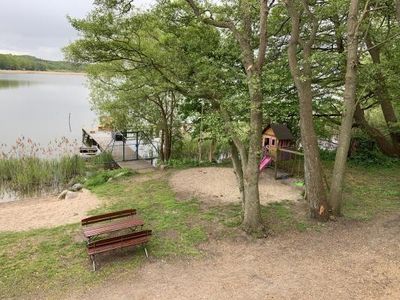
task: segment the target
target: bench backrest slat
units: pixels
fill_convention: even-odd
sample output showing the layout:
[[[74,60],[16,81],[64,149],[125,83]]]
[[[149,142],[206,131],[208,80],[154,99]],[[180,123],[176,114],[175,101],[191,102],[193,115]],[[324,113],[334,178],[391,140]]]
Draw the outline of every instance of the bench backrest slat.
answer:
[[[126,209],[128,210],[123,210],[115,212],[104,214],[94,216],[83,219],[81,221],[82,226],[91,224],[99,222],[111,220],[124,217],[130,216],[136,214],[136,209]]]
[[[93,255],[110,251],[127,247],[136,246],[145,244],[150,240],[150,236],[142,236],[144,237],[139,237],[132,239],[125,240],[104,245],[92,248],[88,248],[87,250],[89,255]]]

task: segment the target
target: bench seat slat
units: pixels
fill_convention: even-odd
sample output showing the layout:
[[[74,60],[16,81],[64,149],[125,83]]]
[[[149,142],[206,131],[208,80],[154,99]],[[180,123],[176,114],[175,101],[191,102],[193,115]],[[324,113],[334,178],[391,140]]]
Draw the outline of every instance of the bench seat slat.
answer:
[[[129,216],[137,214],[136,213],[136,209],[127,209],[125,210],[117,211],[115,212],[98,215],[86,218],[81,220],[81,224],[84,226],[85,225],[111,220],[115,219]]]
[[[135,246],[147,243],[148,242],[150,238],[149,236],[145,236],[145,237],[138,238],[114,243],[93,248],[89,248],[88,250],[88,254],[91,255],[97,254],[110,251],[112,250],[119,249],[131,246]]]

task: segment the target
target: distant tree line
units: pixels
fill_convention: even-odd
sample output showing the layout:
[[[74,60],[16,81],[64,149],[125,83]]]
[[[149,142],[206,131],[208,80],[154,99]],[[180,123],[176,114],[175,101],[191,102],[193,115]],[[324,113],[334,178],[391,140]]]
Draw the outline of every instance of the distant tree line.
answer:
[[[53,61],[43,60],[32,56],[24,55],[0,54],[0,70],[18,70],[41,71],[67,71],[82,72],[84,69],[84,65],[82,64],[73,63],[61,61]]]

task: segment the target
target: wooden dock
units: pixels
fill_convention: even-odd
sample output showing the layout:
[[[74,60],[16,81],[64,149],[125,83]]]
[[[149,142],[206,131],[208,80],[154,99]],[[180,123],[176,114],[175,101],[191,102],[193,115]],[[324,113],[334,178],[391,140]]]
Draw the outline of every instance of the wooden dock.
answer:
[[[111,131],[100,130],[86,129],[82,129],[83,133],[83,137],[87,137],[91,139],[98,147],[102,152],[106,151],[110,151],[115,162],[122,168],[126,168],[131,169],[135,171],[142,172],[152,171],[155,169],[152,165],[151,160],[147,160],[140,157],[136,151],[133,148],[134,145],[130,145],[129,143],[125,144],[121,141],[114,141]]]

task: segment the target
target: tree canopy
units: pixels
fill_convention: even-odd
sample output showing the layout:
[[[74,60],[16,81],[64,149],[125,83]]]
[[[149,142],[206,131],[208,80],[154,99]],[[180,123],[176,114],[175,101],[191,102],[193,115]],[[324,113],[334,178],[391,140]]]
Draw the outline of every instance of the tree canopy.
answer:
[[[74,62],[91,64],[88,68],[94,105],[101,113],[111,115],[117,126],[140,126],[159,130],[166,147],[162,149],[162,158],[167,160],[173,156],[173,137],[178,135],[186,124],[190,124],[201,141],[204,130],[212,140],[229,144],[243,204],[243,227],[250,232],[260,230],[261,219],[258,195],[258,165],[262,154],[261,131],[264,125],[274,122],[287,124],[295,134],[305,155],[306,190],[312,217],[327,220],[340,196],[328,197],[330,186],[325,179],[319,156],[318,141],[340,137],[339,148],[344,154],[337,156],[340,178],[342,178],[351,137],[359,133],[370,137],[384,154],[396,157],[400,157],[399,92],[399,24],[396,18],[395,1],[345,0],[338,1],[274,0],[256,0],[213,2],[189,0],[161,1],[145,12],[134,8],[133,1],[97,0],[95,9],[84,19],[70,19],[71,24],[82,36],[65,49],[66,56]],[[340,180],[331,184],[339,191],[343,185]]]

